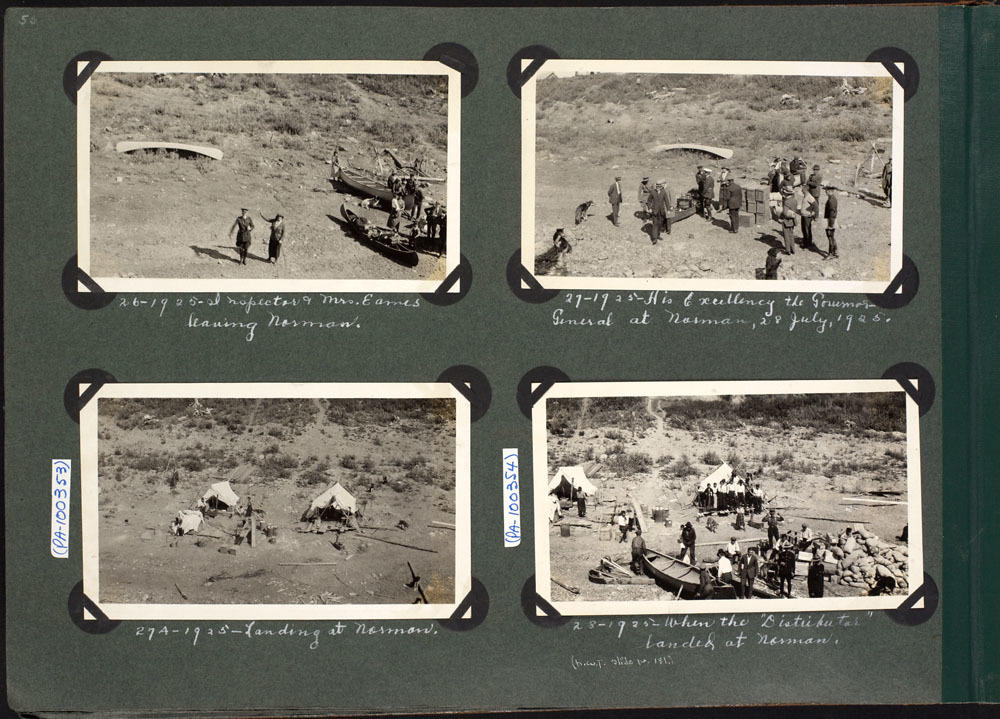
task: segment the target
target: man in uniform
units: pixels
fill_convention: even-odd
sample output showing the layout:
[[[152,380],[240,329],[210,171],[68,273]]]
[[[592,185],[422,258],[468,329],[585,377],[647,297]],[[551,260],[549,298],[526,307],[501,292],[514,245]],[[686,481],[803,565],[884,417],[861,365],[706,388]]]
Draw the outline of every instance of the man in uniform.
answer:
[[[254,227],[254,223],[248,214],[248,208],[241,208],[241,215],[235,221],[230,231],[230,236],[238,229],[236,237],[236,245],[239,249],[240,259],[240,263],[245,265],[249,247],[250,247],[252,240],[251,232]]]
[[[643,573],[643,565],[642,561],[646,550],[646,543],[642,536],[642,532],[641,528],[637,528],[636,533],[631,545],[631,557],[632,555],[631,565],[632,571],[639,576]]]
[[[813,196],[818,204],[820,198],[823,185],[823,177],[821,171],[820,165],[816,164],[812,168],[813,172],[809,176],[806,184],[806,188],[809,194]]]
[[[731,228],[730,232],[734,234],[738,234],[740,209],[742,202],[742,188],[734,181],[728,179],[725,183],[728,191],[726,201],[723,205],[720,192],[720,203],[728,209]]]
[[[838,200],[836,194],[837,188],[833,186],[826,187],[827,197],[824,212],[824,216],[826,223],[826,233],[828,240],[828,250],[826,258],[838,258],[835,234],[837,223]]]
[[[664,228],[668,236],[671,232],[671,215],[673,211],[673,199],[669,190],[665,188],[663,180],[656,182],[655,187],[650,197],[650,210],[652,214],[653,236],[652,244],[657,244]]]
[[[621,175],[615,177],[615,180],[609,188],[608,192],[608,196],[612,209],[612,221],[615,226],[619,226],[619,209],[622,202],[621,179]]]
[[[699,197],[703,216],[710,222],[712,221],[713,202],[715,194],[715,181],[711,174],[711,168],[705,168],[702,175],[701,184],[699,188]]]
[[[782,204],[781,209],[780,221],[785,247],[785,254],[794,254],[794,238],[795,216],[797,213],[797,204],[795,200],[793,186],[787,181],[781,185]]]
[[[824,593],[825,569],[822,560],[820,550],[817,549],[814,553],[808,569],[807,582],[808,594],[810,598],[822,598]]]

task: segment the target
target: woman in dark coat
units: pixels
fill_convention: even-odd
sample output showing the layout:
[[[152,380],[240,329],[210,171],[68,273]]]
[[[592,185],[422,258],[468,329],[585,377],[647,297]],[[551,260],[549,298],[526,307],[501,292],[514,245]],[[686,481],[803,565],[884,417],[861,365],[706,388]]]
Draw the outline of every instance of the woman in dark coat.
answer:
[[[285,229],[283,217],[280,213],[271,219],[265,218],[262,212],[260,217],[271,224],[269,243],[268,246],[268,263],[276,263],[279,257]]]

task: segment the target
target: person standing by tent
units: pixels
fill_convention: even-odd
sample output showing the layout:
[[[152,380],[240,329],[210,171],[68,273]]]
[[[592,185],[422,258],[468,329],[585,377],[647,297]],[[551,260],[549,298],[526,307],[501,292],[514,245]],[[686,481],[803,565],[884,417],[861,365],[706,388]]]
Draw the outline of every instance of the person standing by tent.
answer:
[[[615,226],[620,226],[619,217],[619,210],[623,197],[621,189],[621,183],[622,177],[618,174],[609,188],[608,193],[609,202],[612,209],[611,217],[612,221]]]
[[[260,212],[262,219],[271,224],[270,231],[270,235],[268,247],[268,263],[276,263],[279,257],[282,243],[285,231],[285,227],[283,217],[279,212],[273,219],[268,219]]]
[[[631,566],[633,573],[640,576],[643,572],[643,558],[646,551],[646,543],[643,537],[641,528],[637,528],[636,533],[631,545]]]
[[[249,247],[252,242],[252,232],[254,225],[252,218],[248,214],[248,208],[241,208],[241,215],[234,222],[229,234],[231,238],[234,231],[237,231],[235,244],[239,251],[240,263],[245,265]]]
[[[757,555],[757,547],[751,546],[746,554],[741,556],[739,562],[739,566],[741,597],[748,599],[752,598],[753,592],[753,585],[759,573],[759,561]]]
[[[586,517],[586,500],[585,496],[582,492],[578,492],[576,502],[577,500],[578,517]]]

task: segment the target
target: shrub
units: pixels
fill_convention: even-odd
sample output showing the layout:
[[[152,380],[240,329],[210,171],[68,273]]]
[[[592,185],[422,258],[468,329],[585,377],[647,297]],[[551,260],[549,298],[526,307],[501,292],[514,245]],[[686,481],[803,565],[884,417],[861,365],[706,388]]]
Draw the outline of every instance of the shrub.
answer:
[[[721,464],[721,458],[716,452],[712,451],[708,451],[703,455],[701,459],[704,464],[713,465],[717,465]]]

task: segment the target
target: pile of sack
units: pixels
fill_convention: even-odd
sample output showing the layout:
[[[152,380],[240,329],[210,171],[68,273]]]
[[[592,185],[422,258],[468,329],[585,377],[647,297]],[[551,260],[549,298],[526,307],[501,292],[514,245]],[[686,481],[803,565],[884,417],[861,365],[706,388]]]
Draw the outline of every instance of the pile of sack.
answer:
[[[841,584],[867,590],[873,588],[881,577],[892,577],[896,583],[896,593],[907,594],[908,546],[891,544],[862,528],[856,528],[840,535],[831,550],[837,564],[833,579]]]

